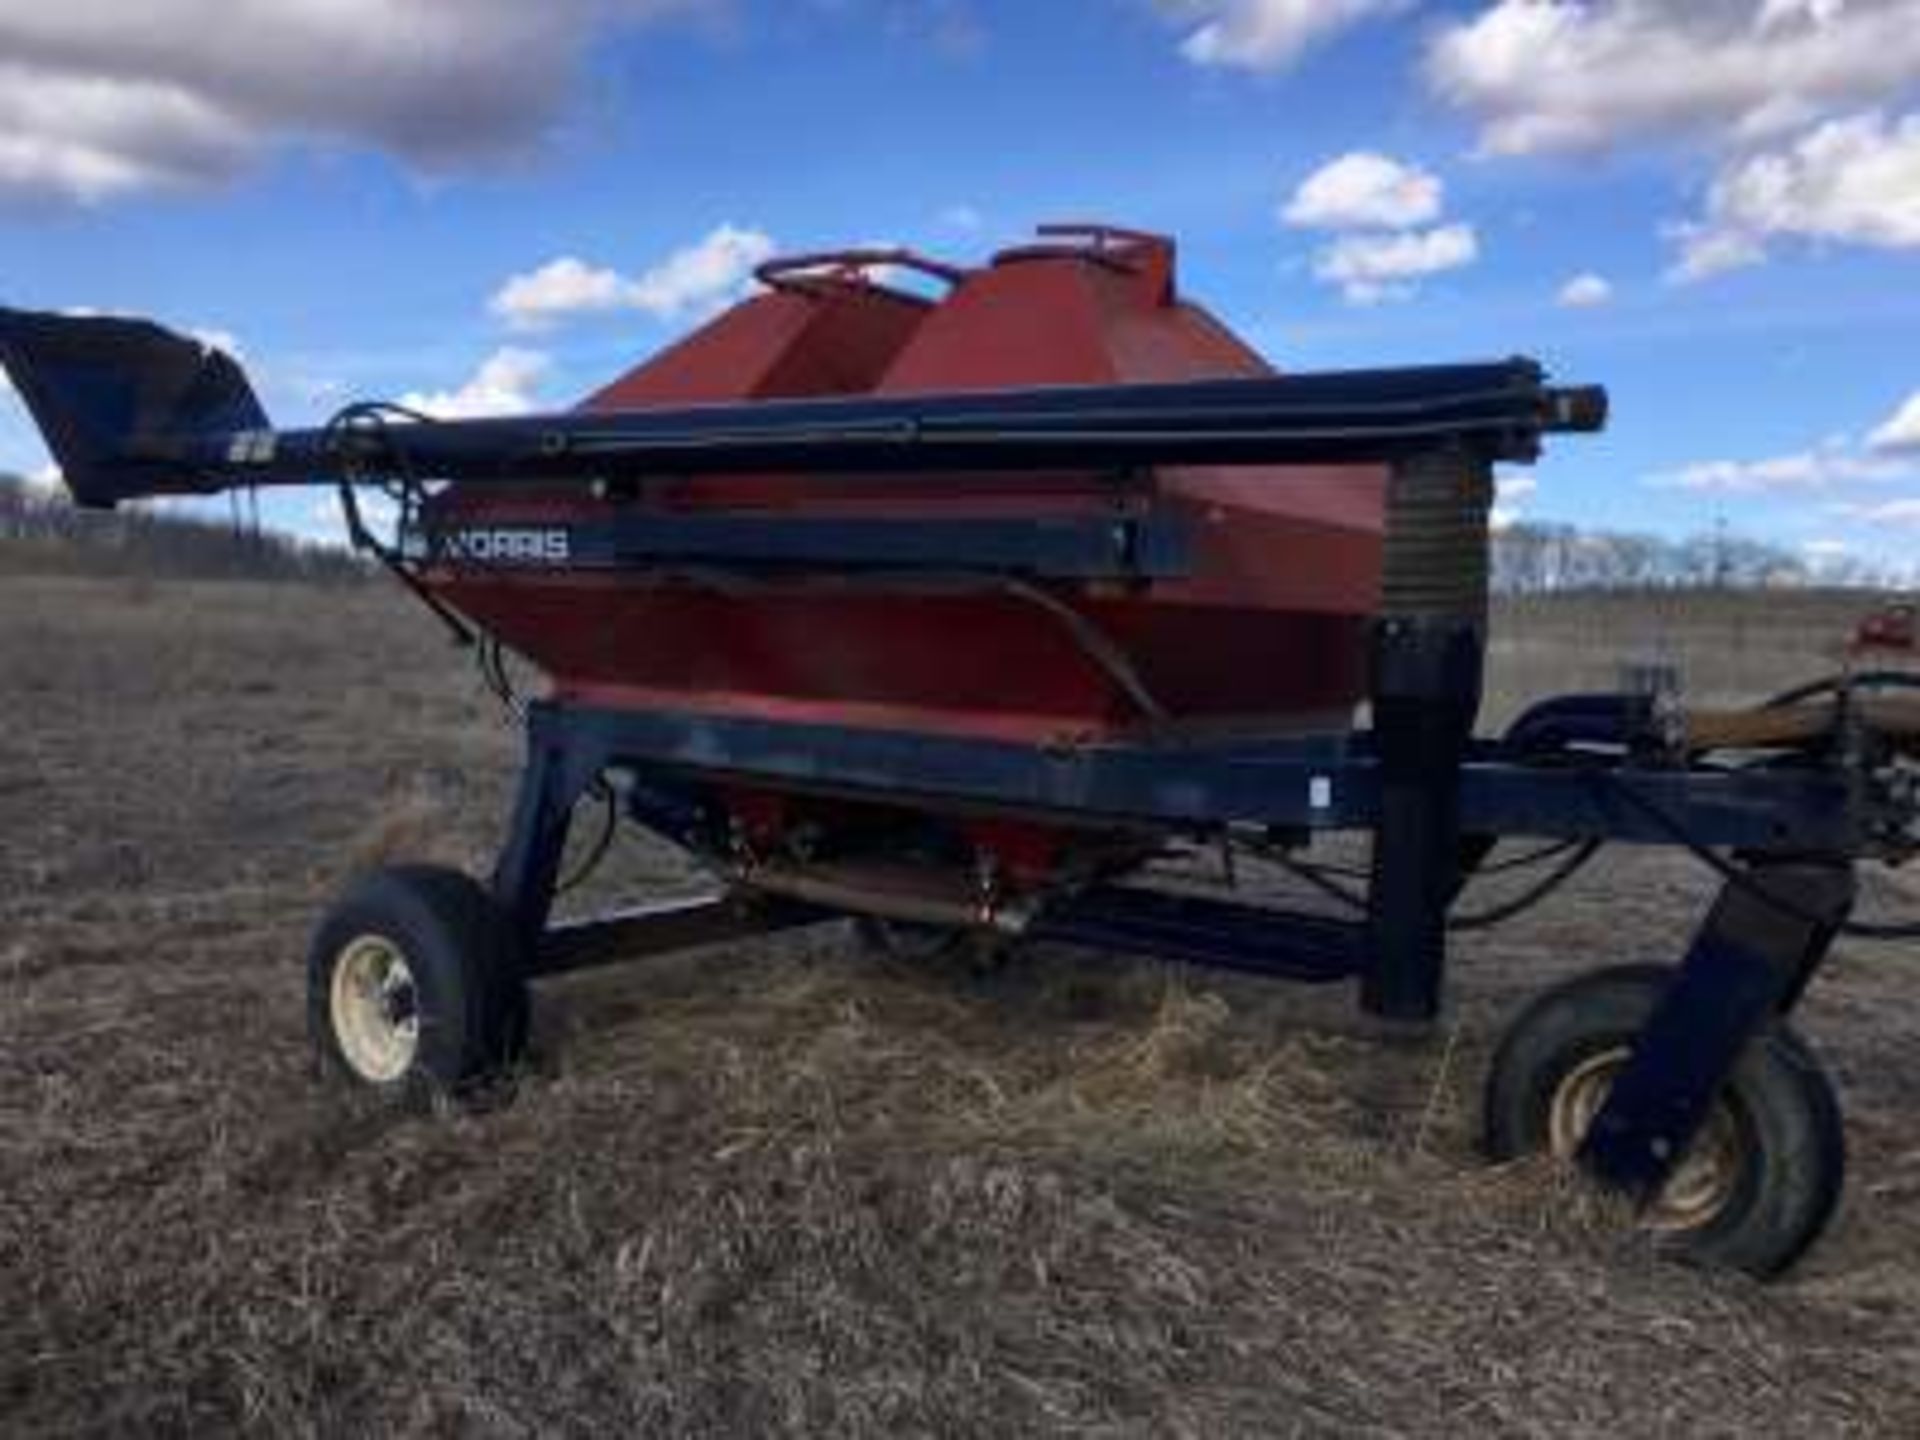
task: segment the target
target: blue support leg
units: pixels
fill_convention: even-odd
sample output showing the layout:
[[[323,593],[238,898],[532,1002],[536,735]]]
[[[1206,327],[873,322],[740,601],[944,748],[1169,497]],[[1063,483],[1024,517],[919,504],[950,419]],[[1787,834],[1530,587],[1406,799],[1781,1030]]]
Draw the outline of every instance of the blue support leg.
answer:
[[[1643,1202],[1656,1196],[1698,1132],[1747,1044],[1769,1020],[1792,1008],[1852,909],[1855,881],[1850,863],[1822,858],[1754,863],[1744,884],[1726,884],[1669,987],[1634,1044],[1632,1054],[1585,1138],[1579,1160],[1602,1183]]]
[[[1375,834],[1369,893],[1370,957],[1362,976],[1361,999],[1368,1012],[1395,1020],[1428,1021],[1440,1012],[1445,969],[1447,919],[1461,877],[1460,774],[1478,705],[1484,641],[1479,626],[1469,621],[1385,622],[1376,641],[1373,709],[1380,760],[1380,808]]]
[[[550,915],[574,807],[608,762],[602,746],[589,729],[568,724],[567,711],[547,704],[530,705],[526,724],[527,754],[509,835],[495,868],[492,883],[493,896],[512,921],[520,941],[519,954],[529,957],[537,955]]]

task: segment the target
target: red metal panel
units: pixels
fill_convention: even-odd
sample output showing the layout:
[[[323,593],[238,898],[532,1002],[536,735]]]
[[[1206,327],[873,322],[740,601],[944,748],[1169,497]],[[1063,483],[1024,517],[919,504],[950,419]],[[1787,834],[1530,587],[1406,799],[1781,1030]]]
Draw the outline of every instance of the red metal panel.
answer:
[[[744,301],[591,396],[582,409],[615,410],[710,401],[850,394],[868,391],[916,331],[931,307],[923,300],[871,286],[823,282],[805,291],[775,291]]]

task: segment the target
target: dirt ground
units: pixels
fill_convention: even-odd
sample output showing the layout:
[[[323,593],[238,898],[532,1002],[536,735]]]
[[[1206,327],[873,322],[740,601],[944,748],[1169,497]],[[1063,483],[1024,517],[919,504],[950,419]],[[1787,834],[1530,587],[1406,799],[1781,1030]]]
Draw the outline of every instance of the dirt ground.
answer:
[[[0,1433],[559,1435],[1909,1435],[1920,1433],[1920,1057],[1907,952],[1845,949],[1801,1016],[1845,1091],[1852,1173],[1838,1225],[1789,1281],[1769,1287],[1664,1265],[1544,1170],[1490,1171],[1474,1155],[1474,1103],[1496,1028],[1539,985],[1597,963],[1676,956],[1709,888],[1685,860],[1617,852],[1548,908],[1461,948],[1449,1020],[1424,1039],[1376,1032],[1339,992],[1305,991],[1087,954],[1046,953],[986,982],[876,959],[840,927],[556,981],[537,997],[534,1058],[509,1097],[476,1113],[401,1118],[317,1089],[302,1040],[305,932],[357,856],[426,852],[482,865],[500,828],[515,740],[434,626],[383,588],[196,586],[0,578]],[[1499,661],[1505,701],[1540,683],[1605,681],[1622,651],[1679,647],[1719,690],[1796,679],[1819,666],[1835,602],[1773,600],[1673,614],[1621,603],[1508,610]],[[631,888],[685,883],[672,859],[624,840],[615,867]]]

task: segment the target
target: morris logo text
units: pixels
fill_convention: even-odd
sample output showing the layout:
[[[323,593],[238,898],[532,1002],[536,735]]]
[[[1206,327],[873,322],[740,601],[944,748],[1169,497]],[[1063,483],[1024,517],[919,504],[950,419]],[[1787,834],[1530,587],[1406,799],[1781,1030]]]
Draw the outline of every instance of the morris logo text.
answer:
[[[570,533],[564,528],[493,527],[446,531],[440,535],[439,549],[442,559],[501,564],[564,565],[571,559]]]

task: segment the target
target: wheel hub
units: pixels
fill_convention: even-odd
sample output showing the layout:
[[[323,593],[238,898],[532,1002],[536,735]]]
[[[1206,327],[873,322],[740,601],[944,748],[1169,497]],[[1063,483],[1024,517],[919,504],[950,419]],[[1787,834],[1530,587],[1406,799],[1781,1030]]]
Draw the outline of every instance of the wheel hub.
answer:
[[[1718,1100],[1686,1154],[1675,1165],[1665,1185],[1642,1212],[1642,1224],[1651,1231],[1672,1233],[1697,1229],[1711,1222],[1733,1198],[1742,1171],[1742,1150],[1739,1127],[1725,1099]],[[1572,1162],[1630,1056],[1629,1048],[1620,1046],[1595,1054],[1566,1075],[1557,1088],[1548,1108],[1549,1149],[1556,1159]]]
[[[417,988],[401,949],[384,937],[368,934],[347,944],[335,965],[330,990],[330,1020],[341,1053],[350,1068],[363,1079],[374,1084],[390,1084],[405,1075],[415,1060],[421,1036]]]

